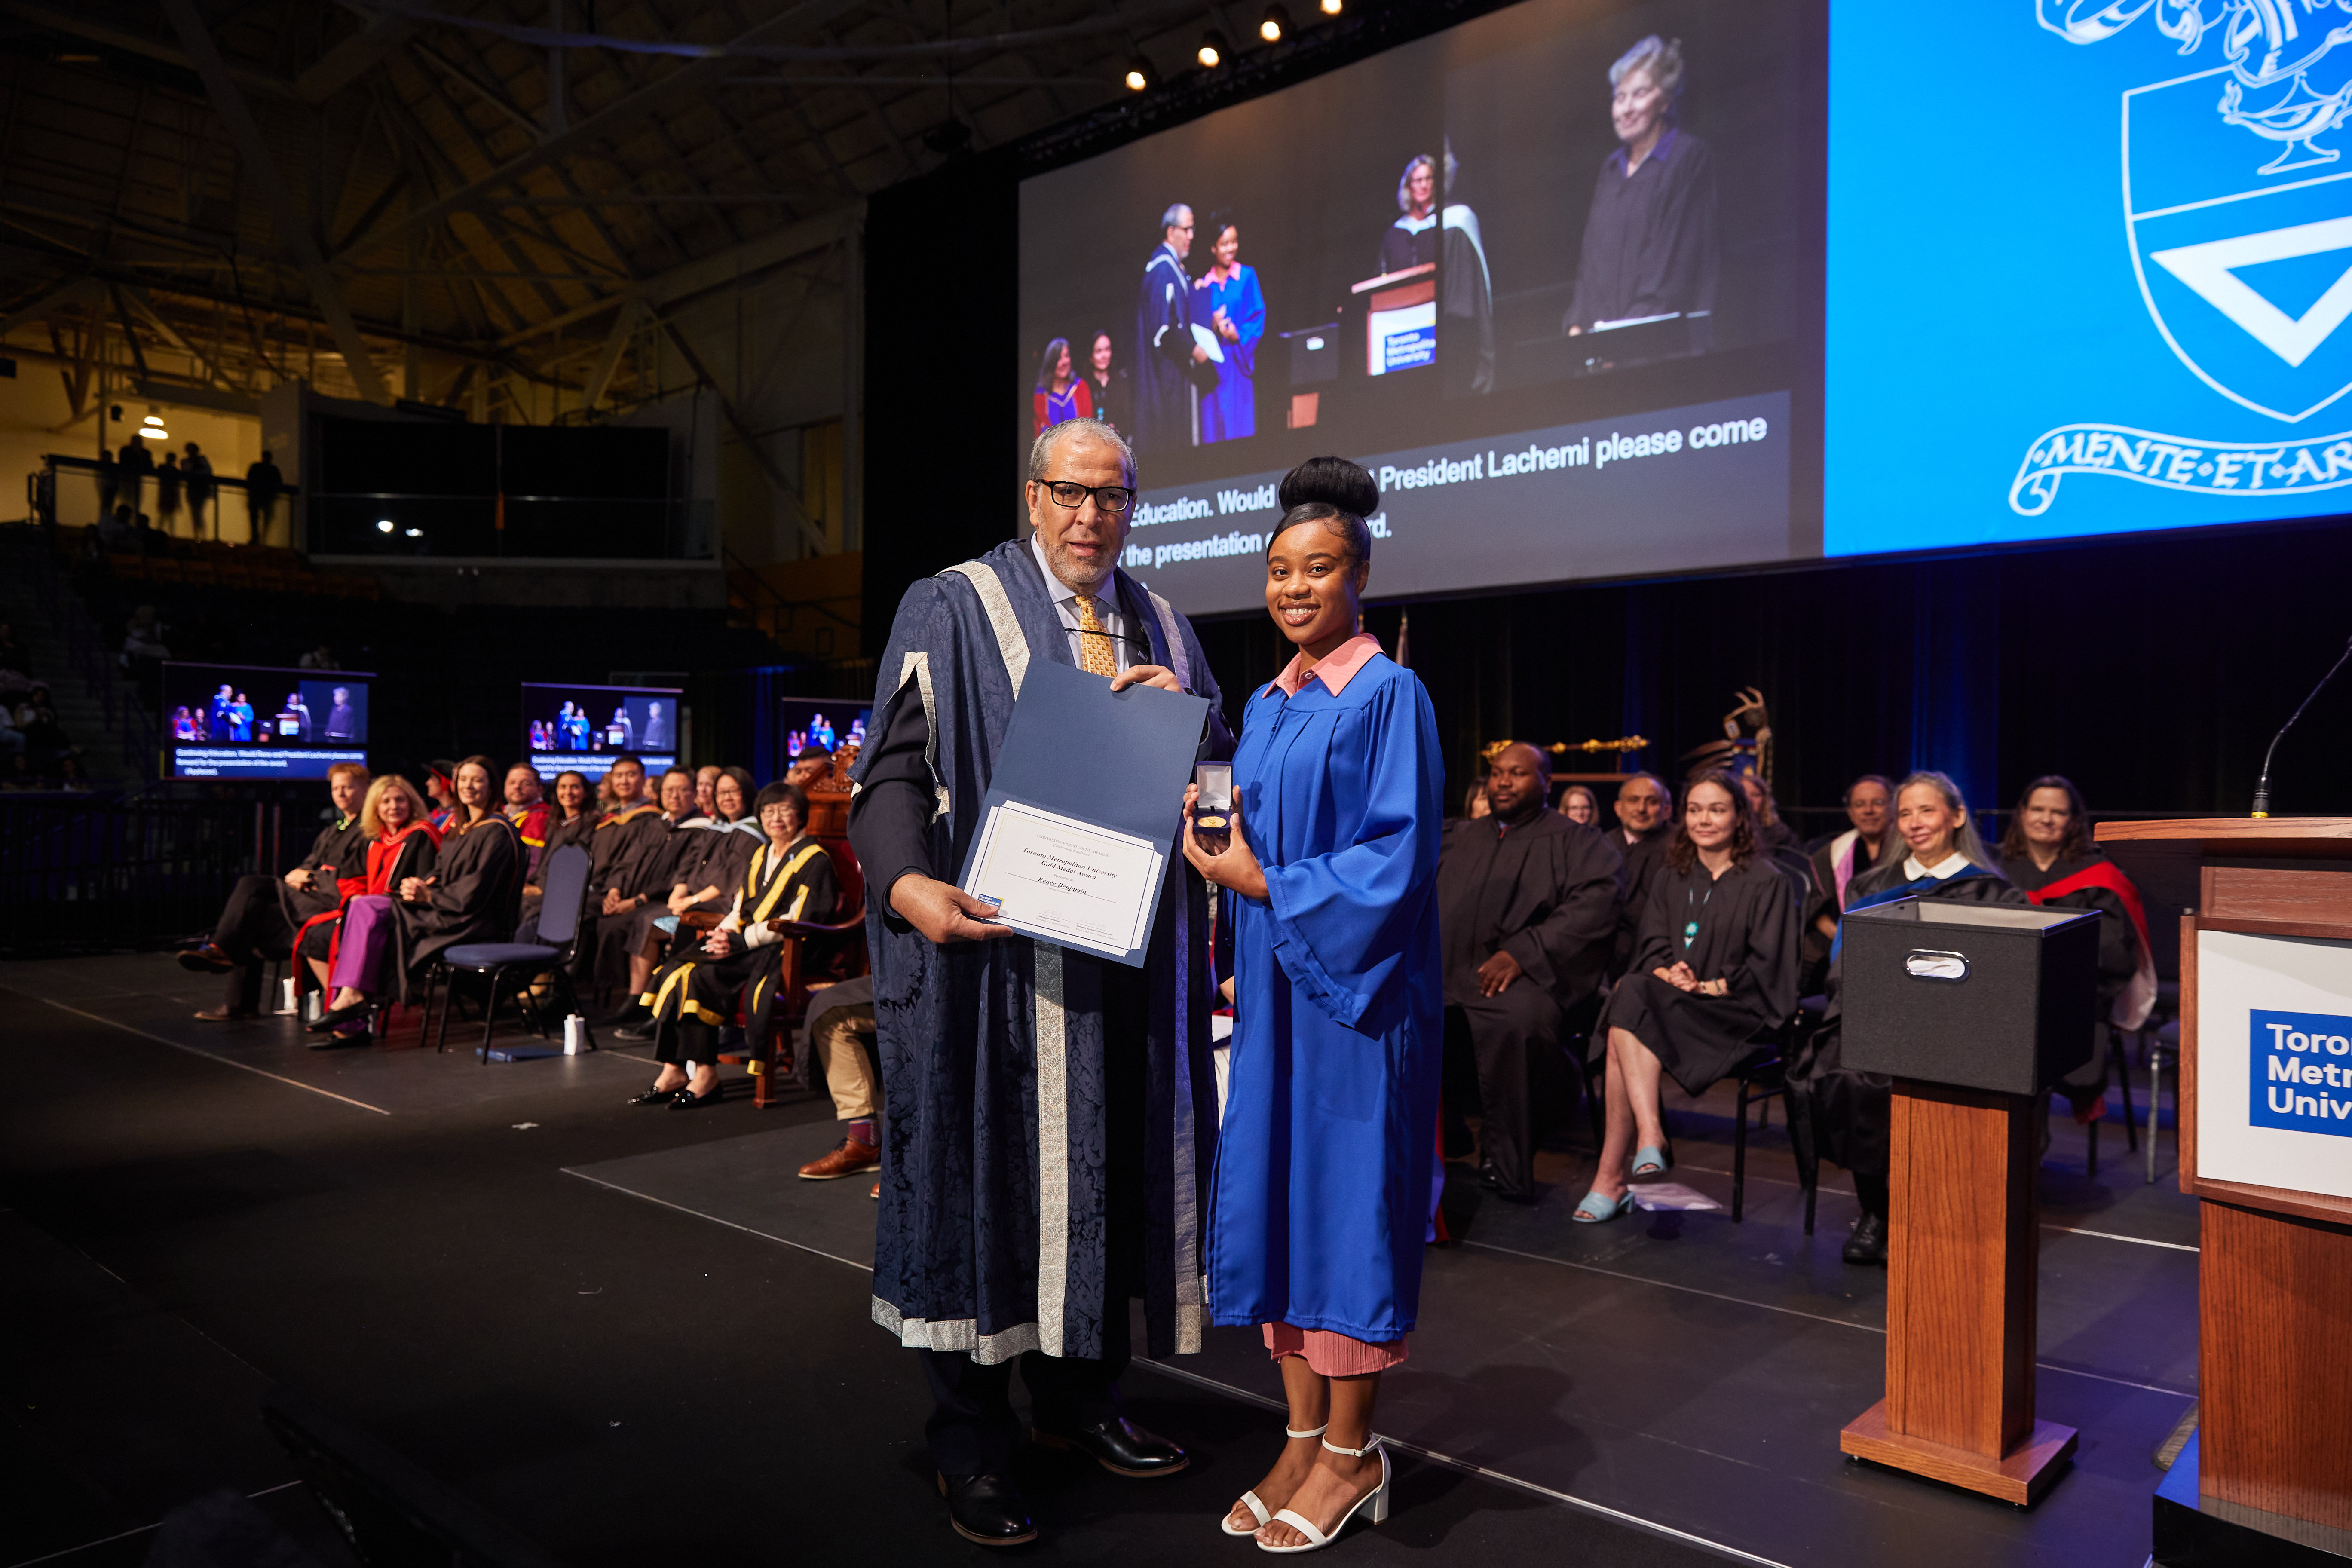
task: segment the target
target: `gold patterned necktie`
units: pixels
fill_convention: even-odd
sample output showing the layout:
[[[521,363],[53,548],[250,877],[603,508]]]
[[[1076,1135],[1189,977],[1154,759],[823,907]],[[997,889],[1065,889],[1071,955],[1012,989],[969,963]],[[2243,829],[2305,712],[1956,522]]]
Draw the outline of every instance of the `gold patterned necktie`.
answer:
[[[1080,668],[1107,678],[1115,677],[1118,671],[1110,637],[1096,615],[1094,596],[1080,594],[1074,595],[1080,630]]]

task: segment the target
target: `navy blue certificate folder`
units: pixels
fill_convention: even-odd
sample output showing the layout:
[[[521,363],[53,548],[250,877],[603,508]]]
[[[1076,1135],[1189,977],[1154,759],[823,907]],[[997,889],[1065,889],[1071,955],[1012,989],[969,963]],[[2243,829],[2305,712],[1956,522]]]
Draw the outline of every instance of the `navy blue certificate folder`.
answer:
[[[968,887],[990,823],[1001,804],[1015,804],[1147,840],[1159,849],[1162,879],[1175,856],[1185,788],[1190,782],[1207,714],[1207,698],[1137,685],[1113,694],[1107,678],[1039,659],[1030,663],[997,757],[981,822],[958,885]],[[1087,942],[1067,943],[1141,968],[1160,897],[1155,883],[1139,935],[1124,953]]]

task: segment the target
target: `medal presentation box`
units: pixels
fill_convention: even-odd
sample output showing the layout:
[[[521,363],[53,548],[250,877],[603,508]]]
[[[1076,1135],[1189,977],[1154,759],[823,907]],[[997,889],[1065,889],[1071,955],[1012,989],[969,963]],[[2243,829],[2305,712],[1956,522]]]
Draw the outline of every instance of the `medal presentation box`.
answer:
[[[2180,1190],[2200,1200],[2199,1428],[2155,1494],[2154,1562],[2168,1565],[2326,1563],[2352,1561],[2352,818],[2270,818],[2105,823],[2097,841],[2149,898],[2182,908],[2179,1163]]]
[[[2036,1120],[2051,1084],[2091,1057],[2099,913],[1911,899],[1846,913],[1841,963],[1844,1065],[1893,1077],[1886,1396],[1841,1432],[1844,1453],[2028,1506],[2055,1479],[2076,1444],[2075,1430],[2034,1417],[2038,1265]]]

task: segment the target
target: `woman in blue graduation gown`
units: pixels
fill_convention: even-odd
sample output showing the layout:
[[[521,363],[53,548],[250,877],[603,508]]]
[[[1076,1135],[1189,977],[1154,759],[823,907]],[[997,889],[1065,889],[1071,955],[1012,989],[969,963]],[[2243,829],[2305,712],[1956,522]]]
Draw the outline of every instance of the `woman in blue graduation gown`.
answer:
[[[1204,395],[1201,405],[1201,440],[1202,444],[1242,438],[1255,434],[1255,359],[1265,328],[1266,310],[1255,269],[1238,260],[1239,238],[1237,222],[1229,213],[1213,214],[1210,223],[1213,265],[1193,285],[1201,298],[1193,306],[1193,320],[1208,321],[1221,341],[1223,359],[1215,364],[1215,390]]]
[[[1236,1016],[1228,1097],[1213,1188],[1208,1276],[1213,1322],[1262,1326],[1288,1396],[1290,1442],[1271,1471],[1234,1507],[1223,1526],[1272,1550],[1311,1549],[1360,1511],[1385,1517],[1387,1465],[1370,1437],[1380,1371],[1402,1362],[1416,1316],[1429,1200],[1442,1040],[1442,975],[1434,889],[1442,823],[1443,769],[1431,705],[1422,685],[1357,629],[1378,492],[1368,473],[1341,459],[1313,459],[1319,485],[1285,484],[1286,500],[1314,488],[1345,498],[1289,506],[1268,544],[1268,611],[1298,651],[1282,675],[1250,699],[1236,754],[1231,847],[1210,855],[1187,822],[1186,858],[1225,894],[1234,932]]]

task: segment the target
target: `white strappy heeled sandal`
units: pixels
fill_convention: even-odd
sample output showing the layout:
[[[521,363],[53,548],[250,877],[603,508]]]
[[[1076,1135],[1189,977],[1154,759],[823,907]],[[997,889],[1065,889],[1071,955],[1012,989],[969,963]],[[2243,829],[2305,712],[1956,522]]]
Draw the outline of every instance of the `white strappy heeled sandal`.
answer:
[[[1248,1509],[1256,1522],[1247,1529],[1236,1529],[1231,1522],[1231,1510],[1220,1521],[1223,1532],[1231,1537],[1253,1537],[1256,1530],[1270,1521],[1273,1516],[1253,1489],[1245,1491],[1236,1501]],[[1328,1430],[1328,1424],[1307,1432],[1285,1427],[1286,1438],[1297,1439],[1321,1437]]]
[[[1286,1546],[1269,1545],[1261,1539],[1257,1543],[1261,1551],[1275,1553],[1295,1553],[1324,1549],[1335,1542],[1356,1514],[1370,1504],[1370,1522],[1376,1525],[1384,1522],[1388,1515],[1391,1476],[1391,1463],[1376,1434],[1361,1448],[1345,1448],[1323,1440],[1323,1447],[1334,1453],[1360,1458],[1369,1453],[1377,1453],[1381,1462],[1381,1482],[1361,1497],[1344,1513],[1327,1536],[1312,1522],[1287,1508],[1276,1511],[1267,1522],[1281,1521],[1292,1527],[1307,1538],[1303,1543]]]

